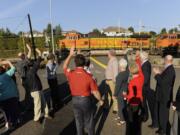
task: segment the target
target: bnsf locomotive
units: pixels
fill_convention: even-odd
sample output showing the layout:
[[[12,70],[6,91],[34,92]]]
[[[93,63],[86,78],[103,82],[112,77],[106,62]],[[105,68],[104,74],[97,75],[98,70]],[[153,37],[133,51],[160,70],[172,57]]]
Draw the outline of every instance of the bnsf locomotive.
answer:
[[[81,34],[74,32],[69,32],[71,33],[67,33],[65,39],[59,40],[59,47],[62,48],[64,47],[69,48],[74,45],[76,48],[85,49],[97,50],[102,49],[123,49],[127,48],[140,49],[140,48],[145,49],[149,49],[153,48],[160,49],[165,48],[169,46],[180,46],[180,34],[166,34],[160,35],[153,39],[149,38],[132,38],[128,37],[123,38],[119,37],[111,37],[99,38],[101,37],[95,38],[90,38],[82,37]]]

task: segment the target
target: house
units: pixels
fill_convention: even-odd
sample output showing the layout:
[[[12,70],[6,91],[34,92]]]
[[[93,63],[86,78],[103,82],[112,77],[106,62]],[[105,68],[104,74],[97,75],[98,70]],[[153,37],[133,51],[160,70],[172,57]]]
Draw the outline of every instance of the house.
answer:
[[[76,34],[81,35],[81,33],[75,30],[72,30],[68,31],[62,31],[62,35],[66,37],[67,35],[72,34]]]
[[[121,27],[111,26],[109,27],[108,27],[104,29],[102,29],[101,33],[105,34],[105,35],[110,37],[117,36],[129,36],[133,35],[133,33],[126,29]]]
[[[33,37],[44,37],[44,34],[38,31],[34,30],[33,31]],[[31,33],[29,32],[23,33],[23,36],[26,37],[30,38],[31,37]]]

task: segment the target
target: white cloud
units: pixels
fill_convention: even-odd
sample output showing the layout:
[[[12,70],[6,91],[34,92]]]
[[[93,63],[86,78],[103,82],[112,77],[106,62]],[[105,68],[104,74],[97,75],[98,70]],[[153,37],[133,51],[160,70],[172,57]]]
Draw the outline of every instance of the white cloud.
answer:
[[[16,13],[22,9],[32,4],[35,0],[24,0],[23,2],[17,3],[19,4],[12,6],[14,7],[10,7],[5,10],[0,12],[0,18],[10,17],[9,16]]]

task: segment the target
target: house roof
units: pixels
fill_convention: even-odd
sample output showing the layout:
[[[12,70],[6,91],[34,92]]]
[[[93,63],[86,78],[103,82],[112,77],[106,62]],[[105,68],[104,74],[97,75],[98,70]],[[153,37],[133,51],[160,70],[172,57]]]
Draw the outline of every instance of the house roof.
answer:
[[[33,30],[33,34],[43,34],[43,33],[36,30]],[[26,34],[30,34],[30,32],[25,32],[27,33],[23,33]]]
[[[72,30],[68,31],[62,31],[63,34],[70,33],[76,33],[81,34],[81,33],[75,30]]]
[[[104,29],[103,28],[103,32],[124,32],[129,33],[130,31],[124,28],[115,26],[110,26],[108,27]]]

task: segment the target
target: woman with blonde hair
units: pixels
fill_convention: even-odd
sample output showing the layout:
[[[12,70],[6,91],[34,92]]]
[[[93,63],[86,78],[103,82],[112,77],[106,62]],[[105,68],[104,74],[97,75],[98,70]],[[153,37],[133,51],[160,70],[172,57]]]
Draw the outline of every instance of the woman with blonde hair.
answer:
[[[135,63],[131,63],[129,66],[129,69],[132,76],[132,77],[129,83],[128,88],[128,93],[127,98],[126,96],[128,103],[135,95],[137,99],[138,97],[141,101],[143,100],[142,91],[144,81],[144,77],[140,66],[139,64],[134,62]]]
[[[128,130],[126,131],[130,132],[127,134],[134,135],[140,135],[141,130],[141,118],[140,120],[142,113],[141,115],[142,109],[142,105],[143,99],[142,92],[144,81],[144,77],[142,72],[140,62],[139,64],[136,60],[136,64],[135,62],[130,64],[129,67],[130,72],[132,76],[129,82],[128,89],[128,93],[126,97],[127,99],[127,124]]]

